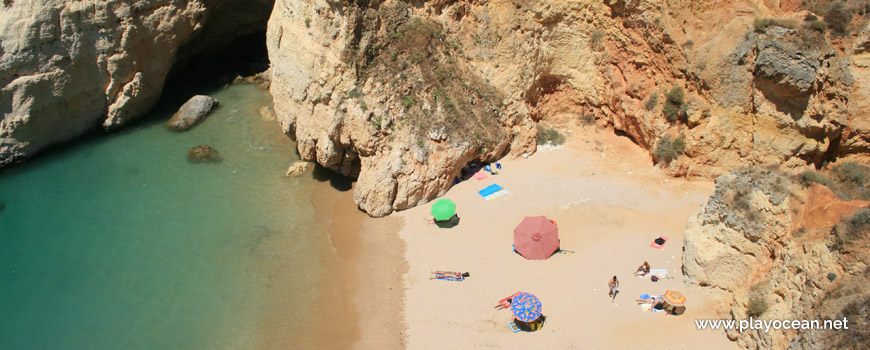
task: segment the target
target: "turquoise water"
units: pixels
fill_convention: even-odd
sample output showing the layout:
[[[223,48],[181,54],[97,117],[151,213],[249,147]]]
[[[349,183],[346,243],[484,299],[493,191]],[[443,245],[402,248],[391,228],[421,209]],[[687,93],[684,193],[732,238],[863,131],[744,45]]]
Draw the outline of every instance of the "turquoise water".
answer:
[[[294,327],[293,321],[263,328],[276,304],[285,305],[286,320],[301,318],[312,311],[312,290],[318,282],[320,252],[329,249],[314,220],[310,194],[316,181],[309,177],[291,178],[283,176],[287,166],[297,159],[294,143],[281,133],[276,121],[262,120],[257,109],[272,102],[268,93],[252,85],[237,84],[207,93],[220,101],[220,107],[187,132],[171,132],[164,124],[177,104],[159,106],[146,121],[119,133],[92,138],[0,172],[0,241],[0,349],[228,349],[257,347],[268,333]],[[200,144],[212,145],[224,159],[216,164],[189,164],[186,159],[187,149]],[[292,296],[290,303],[275,300]]]

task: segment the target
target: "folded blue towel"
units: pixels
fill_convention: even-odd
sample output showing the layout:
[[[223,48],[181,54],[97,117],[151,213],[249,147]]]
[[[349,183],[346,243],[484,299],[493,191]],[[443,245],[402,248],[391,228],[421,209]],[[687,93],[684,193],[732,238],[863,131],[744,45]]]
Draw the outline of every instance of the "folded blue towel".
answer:
[[[485,197],[499,191],[503,189],[504,188],[496,184],[493,184],[483,189],[478,192],[481,196]]]

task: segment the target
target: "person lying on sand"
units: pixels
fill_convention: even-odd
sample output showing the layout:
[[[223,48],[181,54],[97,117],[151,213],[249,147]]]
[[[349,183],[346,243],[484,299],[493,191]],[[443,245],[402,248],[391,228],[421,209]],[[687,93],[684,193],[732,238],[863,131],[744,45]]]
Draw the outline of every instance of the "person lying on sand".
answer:
[[[650,272],[650,266],[647,261],[644,261],[642,265],[638,267],[635,273],[636,276],[644,276]]]
[[[655,297],[651,297],[646,299],[636,299],[637,304],[653,304],[652,309],[659,310],[666,309],[671,306],[663,299]]]
[[[435,277],[430,277],[430,279],[449,278],[455,278],[460,279],[465,277],[469,277],[471,275],[467,272],[461,273],[460,272],[442,271],[434,271],[431,273],[435,274]]]
[[[660,298],[654,297],[648,297],[650,298],[640,299],[636,299],[637,304],[656,304],[662,302]]]
[[[510,297],[508,297],[501,301],[495,308],[498,309],[509,309],[512,303],[512,296]]]

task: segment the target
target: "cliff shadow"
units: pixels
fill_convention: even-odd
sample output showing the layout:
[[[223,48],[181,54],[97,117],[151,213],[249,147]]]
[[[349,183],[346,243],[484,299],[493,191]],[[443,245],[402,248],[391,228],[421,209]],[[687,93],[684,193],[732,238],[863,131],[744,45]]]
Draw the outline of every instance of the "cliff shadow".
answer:
[[[333,188],[341,192],[345,192],[351,190],[356,179],[339,174],[319,164],[315,163],[314,169],[312,172],[312,178],[319,182],[324,182],[328,181]]]
[[[265,32],[257,32],[236,39],[224,46],[207,50],[188,56],[184,55],[185,47],[181,49],[179,61],[174,64],[168,75],[159,101],[157,106],[171,105],[179,107],[191,97],[197,94],[207,94],[212,91],[218,90],[230,83],[238,76],[247,77],[264,71],[269,68],[268,54],[266,44]]]

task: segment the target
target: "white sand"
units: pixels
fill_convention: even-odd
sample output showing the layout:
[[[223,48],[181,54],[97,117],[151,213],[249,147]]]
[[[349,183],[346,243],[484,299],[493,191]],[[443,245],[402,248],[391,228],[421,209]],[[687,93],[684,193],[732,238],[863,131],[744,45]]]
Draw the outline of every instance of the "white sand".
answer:
[[[646,152],[628,140],[603,130],[586,129],[568,138],[567,147],[536,154],[526,159],[504,160],[502,173],[481,181],[471,179],[455,186],[445,197],[455,201],[462,222],[453,229],[442,229],[427,223],[431,203],[398,214],[406,223],[398,235],[406,241],[408,270],[405,280],[405,318],[408,326],[406,344],[409,349],[526,348],[572,349],[577,348],[627,348],[672,349],[678,348],[733,349],[738,347],[726,338],[723,331],[696,331],[694,319],[716,318],[710,310],[719,297],[682,282],[680,258],[686,221],[711,194],[712,182],[692,182],[668,177],[653,167]],[[558,221],[562,249],[577,251],[574,255],[557,254],[544,261],[530,261],[512,252],[513,229],[524,217],[542,215]],[[510,311],[493,309],[497,301],[518,291],[531,292],[540,298],[547,321],[541,331],[512,333],[505,324],[512,319]],[[634,300],[642,293],[661,294],[670,288],[687,295],[687,313],[681,316],[667,316],[663,313],[643,313]],[[667,268],[674,278],[655,282],[634,277],[633,272],[645,259],[656,269]],[[430,270],[468,271],[472,276],[462,282],[429,280]],[[476,193],[494,182],[512,193],[488,202]],[[613,304],[607,295],[607,281],[615,273],[621,282],[620,293]],[[660,234],[671,238],[663,250],[649,248],[651,241]]]

